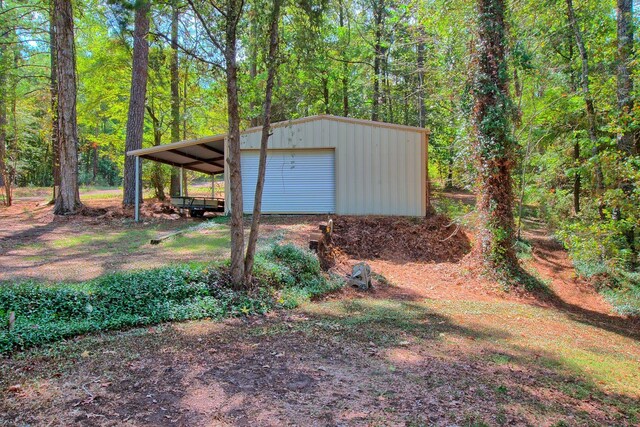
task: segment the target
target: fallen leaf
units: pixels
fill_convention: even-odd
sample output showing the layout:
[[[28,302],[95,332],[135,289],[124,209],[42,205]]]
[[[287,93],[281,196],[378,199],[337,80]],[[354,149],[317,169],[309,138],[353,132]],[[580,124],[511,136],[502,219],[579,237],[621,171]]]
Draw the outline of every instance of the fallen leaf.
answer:
[[[22,390],[22,386],[20,384],[16,384],[16,385],[9,386],[8,389],[9,392],[17,393],[21,391]]]

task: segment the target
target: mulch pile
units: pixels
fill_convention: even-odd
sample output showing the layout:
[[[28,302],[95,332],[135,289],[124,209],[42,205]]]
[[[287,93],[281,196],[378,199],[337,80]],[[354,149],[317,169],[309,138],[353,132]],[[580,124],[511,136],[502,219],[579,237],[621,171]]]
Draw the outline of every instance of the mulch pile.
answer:
[[[456,262],[462,259],[471,249],[470,241],[463,229],[446,217],[441,215],[434,215],[424,218],[382,217],[339,217],[334,219],[333,244],[348,256],[358,259],[380,259],[404,262]]]

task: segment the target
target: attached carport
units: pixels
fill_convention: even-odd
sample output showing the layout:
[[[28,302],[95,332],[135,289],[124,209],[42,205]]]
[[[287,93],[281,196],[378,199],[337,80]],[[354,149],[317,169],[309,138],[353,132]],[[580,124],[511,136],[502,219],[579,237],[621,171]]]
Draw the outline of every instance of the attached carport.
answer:
[[[140,184],[141,163],[142,159],[151,160],[180,168],[181,173],[180,186],[180,196],[183,196],[182,177],[184,169],[190,170],[211,175],[216,175],[224,172],[224,163],[225,159],[224,150],[226,134],[222,134],[203,138],[182,141],[164,145],[129,151],[127,155],[135,156],[136,160],[135,167],[135,178],[136,186]],[[136,187],[135,220],[139,221],[140,189]]]

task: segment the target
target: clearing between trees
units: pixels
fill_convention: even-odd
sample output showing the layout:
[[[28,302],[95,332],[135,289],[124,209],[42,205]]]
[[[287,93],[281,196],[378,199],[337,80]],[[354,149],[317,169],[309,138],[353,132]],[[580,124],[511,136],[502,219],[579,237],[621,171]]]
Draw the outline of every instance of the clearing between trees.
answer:
[[[638,324],[613,313],[607,302],[587,284],[578,279],[565,252],[537,223],[529,222],[525,236],[533,247],[524,263],[549,289],[544,293],[505,293],[499,285],[480,277],[459,252],[474,236],[455,224],[439,224],[438,239],[447,248],[441,257],[429,259],[407,259],[400,246],[354,257],[353,220],[336,221],[336,240],[344,239],[341,269],[365,258],[378,275],[371,293],[345,289],[290,311],[276,311],[266,315],[216,321],[202,320],[88,335],[12,354],[0,367],[0,423],[6,425],[422,425],[637,425],[640,415],[640,346]],[[193,230],[176,239],[151,248],[146,239],[158,230],[196,225],[191,221],[159,221],[137,226],[118,220],[97,225],[90,217],[47,221],[50,209],[18,211],[10,228],[2,216],[2,259],[16,260],[38,254],[22,256],[20,251],[65,251],[73,269],[61,264],[53,269],[24,258],[25,276],[45,280],[82,280],[128,264],[124,260],[148,266],[192,260],[219,251],[221,257],[228,256],[228,234],[223,224]],[[265,217],[264,240],[288,241],[305,246],[322,217]],[[94,252],[79,260],[90,243],[77,236],[89,234],[107,236],[125,234],[106,243],[98,239],[94,245],[111,249],[101,255],[110,262],[97,263]],[[364,221],[359,237],[373,239],[388,247]],[[11,246],[6,237],[21,232],[27,248]],[[36,226],[20,229],[20,215],[34,215]],[[428,227],[429,222],[417,224],[394,218],[397,228]],[[2,265],[2,274],[12,275],[21,270],[15,262]],[[377,233],[393,234],[393,224],[385,224]],[[121,254],[122,245],[134,245],[130,253]],[[186,252],[179,240],[183,238],[191,242]],[[68,232],[72,229],[77,240],[69,242]]]

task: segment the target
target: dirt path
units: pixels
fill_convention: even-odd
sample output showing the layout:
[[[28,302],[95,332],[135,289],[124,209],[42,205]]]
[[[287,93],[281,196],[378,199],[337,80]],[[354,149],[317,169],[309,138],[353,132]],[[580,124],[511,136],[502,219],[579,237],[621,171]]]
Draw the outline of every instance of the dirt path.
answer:
[[[611,305],[596,291],[592,285],[581,279],[577,275],[568,254],[561,244],[550,237],[543,224],[528,220],[528,227],[523,236],[533,245],[533,266],[543,278],[549,280],[549,287],[557,296],[560,300],[569,305],[577,306],[590,311],[607,315],[613,314]]]

